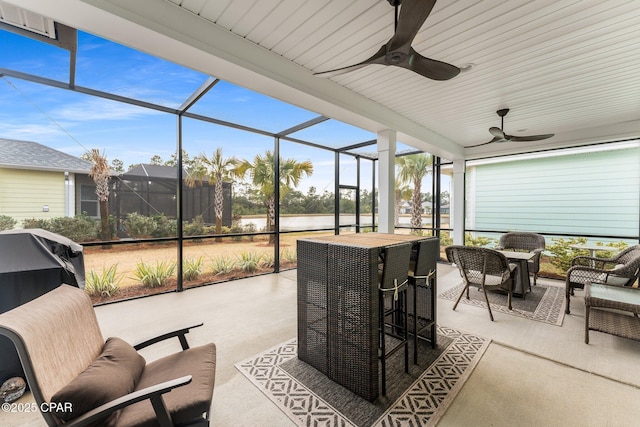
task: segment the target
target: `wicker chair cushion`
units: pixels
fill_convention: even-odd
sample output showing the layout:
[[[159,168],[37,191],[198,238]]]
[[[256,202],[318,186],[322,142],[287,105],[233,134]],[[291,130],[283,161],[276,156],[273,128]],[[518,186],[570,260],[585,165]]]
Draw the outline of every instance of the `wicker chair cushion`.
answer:
[[[191,383],[175,389],[163,396],[165,403],[174,423],[178,424],[192,421],[210,410],[215,373],[216,348],[214,344],[209,344],[198,347],[194,347],[147,364],[137,385],[136,391],[159,383],[191,374],[193,378]],[[118,418],[112,418],[104,426],[113,427],[133,426],[140,427],[152,426],[157,427],[157,420],[151,404],[148,400],[128,406],[117,412]]]
[[[490,287],[499,286],[509,279],[508,271],[506,274],[500,276],[496,275],[491,275],[487,274],[485,278],[485,286]],[[482,284],[482,271],[474,270],[469,270],[467,273],[467,277],[471,284],[480,285]],[[505,288],[507,287],[505,284]]]
[[[52,397],[52,402],[63,404],[70,403],[73,410],[55,413],[57,417],[65,421],[73,419],[103,404],[132,392],[135,388],[142,374],[145,364],[145,359],[137,353],[133,347],[119,338],[109,338],[105,343],[101,355],[72,381]]]
[[[597,282],[604,283],[612,285],[623,286],[629,282],[629,278],[627,277],[618,276],[614,274],[602,273],[597,277]],[[613,273],[625,267],[625,264],[618,264],[610,271]]]
[[[614,275],[609,275],[603,274],[598,277],[598,282],[605,283],[611,285],[622,286],[626,285],[629,281],[629,278],[622,277]]]

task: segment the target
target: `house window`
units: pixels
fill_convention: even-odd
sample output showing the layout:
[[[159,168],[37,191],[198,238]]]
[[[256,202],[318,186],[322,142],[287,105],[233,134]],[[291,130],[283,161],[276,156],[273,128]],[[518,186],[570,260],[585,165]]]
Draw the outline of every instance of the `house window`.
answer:
[[[80,211],[92,217],[99,218],[99,208],[97,196],[95,192],[97,186],[93,185],[81,185],[80,196]]]

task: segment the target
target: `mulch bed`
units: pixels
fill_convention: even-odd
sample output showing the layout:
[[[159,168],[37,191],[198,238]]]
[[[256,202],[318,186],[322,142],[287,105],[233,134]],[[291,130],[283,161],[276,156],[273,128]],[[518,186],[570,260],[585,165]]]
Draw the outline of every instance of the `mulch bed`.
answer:
[[[141,297],[176,291],[177,285],[177,279],[173,278],[168,280],[165,285],[153,288],[142,285],[138,285],[122,287],[114,294],[110,296],[90,296],[91,300],[94,305],[100,305],[112,302],[133,299]],[[202,274],[195,280],[182,282],[185,289],[229,281],[264,274],[273,273],[273,269],[261,268],[252,273],[237,271],[227,274],[220,274],[208,273]],[[296,268],[296,264],[291,262],[281,262],[280,267],[280,271]]]

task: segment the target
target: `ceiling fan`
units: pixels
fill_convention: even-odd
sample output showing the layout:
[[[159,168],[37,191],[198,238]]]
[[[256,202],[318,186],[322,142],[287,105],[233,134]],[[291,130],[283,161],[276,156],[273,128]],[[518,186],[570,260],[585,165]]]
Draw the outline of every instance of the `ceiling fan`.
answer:
[[[550,138],[554,136],[554,134],[531,135],[529,136],[517,136],[509,135],[504,133],[504,118],[510,110],[508,109],[501,109],[496,112],[501,118],[501,128],[494,127],[490,127],[489,131],[494,137],[491,141],[479,144],[465,147],[469,148],[481,146],[496,142],[505,142],[536,141],[542,140]]]
[[[414,50],[411,45],[415,37],[434,7],[436,0],[387,0],[395,9],[395,32],[392,38],[371,57],[360,63],[349,66],[313,74],[324,77],[330,77],[353,71],[371,64],[390,65],[401,67],[410,70],[427,78],[435,80],[448,80],[458,75],[462,70],[454,65],[424,57]],[[398,15],[398,10],[401,2],[402,6]]]

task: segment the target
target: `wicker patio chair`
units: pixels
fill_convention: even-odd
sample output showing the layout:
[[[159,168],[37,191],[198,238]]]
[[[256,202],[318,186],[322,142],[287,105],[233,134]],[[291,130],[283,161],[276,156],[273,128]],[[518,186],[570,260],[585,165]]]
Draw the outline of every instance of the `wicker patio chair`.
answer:
[[[386,359],[398,350],[404,347],[404,354],[405,372],[409,372],[408,361],[409,356],[407,295],[409,266],[411,255],[411,245],[406,243],[385,247],[383,255],[383,263],[379,281],[379,314],[380,348],[382,395],[386,395]],[[386,343],[386,334],[396,338],[395,344],[388,349]]]
[[[469,286],[477,287],[483,291],[491,321],[494,320],[487,294],[487,290],[497,290],[506,291],[508,295],[508,306],[511,311],[512,307],[512,294],[515,281],[514,276],[514,272],[517,266],[508,262],[507,258],[501,253],[493,249],[477,247],[452,245],[445,248],[446,255],[448,260],[457,266],[464,281],[465,285],[454,305],[453,310],[455,310],[464,293],[469,300]]]
[[[191,328],[179,329],[145,341],[133,347],[119,338],[103,339],[90,298],[83,290],[65,284],[40,297],[0,315],[0,334],[8,337],[15,345],[22,363],[30,390],[48,426],[157,426],[165,427],[182,425],[197,426],[208,426],[215,377],[216,349],[213,343],[189,349],[185,336]],[[184,350],[148,363],[136,350],[175,336],[179,340]]]
[[[565,312],[570,315],[570,296],[574,294],[574,288],[583,289],[587,283],[602,283],[617,286],[630,286],[634,284],[638,278],[640,273],[640,244],[626,248],[611,258],[602,258],[586,256],[581,256],[575,257],[572,261],[566,277],[566,305]]]
[[[522,251],[535,253],[535,255],[532,259],[528,261],[528,266],[529,274],[533,275],[533,284],[536,285],[538,275],[540,268],[540,260],[541,254],[545,249],[546,245],[544,236],[536,233],[528,232],[510,232],[503,234],[500,238],[499,243],[496,249],[503,250]]]

